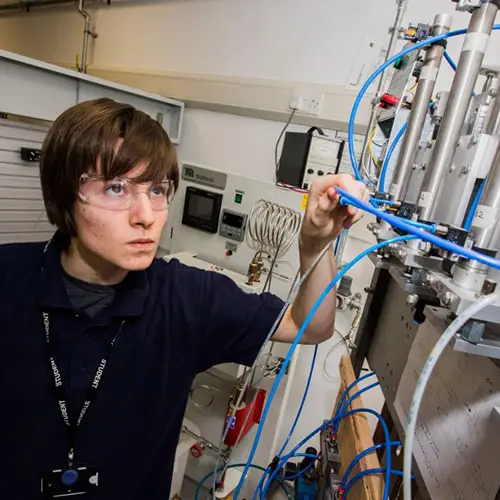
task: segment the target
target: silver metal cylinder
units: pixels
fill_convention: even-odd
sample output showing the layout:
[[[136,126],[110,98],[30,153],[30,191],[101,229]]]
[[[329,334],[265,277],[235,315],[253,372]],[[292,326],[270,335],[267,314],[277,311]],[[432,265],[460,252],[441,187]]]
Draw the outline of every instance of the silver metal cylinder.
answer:
[[[465,261],[460,261],[460,264],[455,268],[452,281],[456,285],[475,292],[480,292],[487,276],[487,267],[474,261],[475,262]]]
[[[457,68],[445,114],[440,129],[433,155],[425,176],[419,200],[420,212],[420,218],[427,220],[432,220],[434,215],[435,201],[439,197],[442,187],[443,175],[451,165],[476,82],[479,74],[494,22],[499,7],[492,3],[485,3],[473,12]]]
[[[406,196],[411,173],[428,111],[445,48],[439,43],[428,48],[419,80],[408,123],[408,127],[403,140],[390,192],[393,199],[404,201]],[[452,24],[452,16],[448,14],[440,14],[435,17],[431,36],[437,36],[449,32]]]
[[[473,241],[475,246],[483,249],[498,250],[495,246],[497,245],[500,237],[500,225],[498,222],[498,215],[500,212],[500,145],[499,145],[482,195],[475,213],[469,237]],[[458,285],[476,291],[480,290],[488,273],[488,269],[486,265],[471,260],[461,259],[453,278],[453,282]]]
[[[500,224],[497,223],[500,212],[500,145],[496,153],[491,170],[489,174],[480,200],[475,215],[469,237],[474,241],[474,245],[481,248],[491,248],[497,241],[497,235],[500,230]]]
[[[79,0],[78,10],[80,14],[84,19],[83,43],[82,44],[82,58],[80,68],[81,73],[86,73],[87,69],[87,58],[88,48],[90,29],[90,15],[84,9],[84,0]]]
[[[391,56],[394,47],[399,35],[399,29],[401,25],[407,8],[408,0],[399,0],[398,5],[397,14],[393,25],[391,29],[391,34],[384,60],[385,63]],[[375,121],[378,110],[375,104],[378,104],[377,100],[380,96],[383,89],[387,72],[384,72],[379,79],[375,96],[375,99],[368,124],[367,133],[364,140],[362,152],[364,153],[367,147],[369,137],[375,125]]]
[[[342,265],[345,248],[347,241],[347,233],[348,232],[344,231],[339,235],[340,240],[335,259],[337,268],[340,268]]]
[[[484,132],[486,134],[492,135],[496,133],[496,129],[498,125],[500,117],[500,75],[496,74],[496,78],[491,78],[492,83],[496,84],[490,88],[490,94],[493,100],[489,114],[486,121]]]

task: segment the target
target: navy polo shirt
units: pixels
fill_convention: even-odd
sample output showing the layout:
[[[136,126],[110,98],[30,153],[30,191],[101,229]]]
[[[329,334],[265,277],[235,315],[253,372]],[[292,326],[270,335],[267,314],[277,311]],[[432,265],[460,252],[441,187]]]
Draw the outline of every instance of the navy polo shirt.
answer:
[[[72,307],[67,296],[62,276],[60,253],[67,241],[57,232],[44,256],[45,243],[0,245],[0,498],[7,500],[40,500],[40,472],[67,465],[68,437],[54,393],[52,374],[48,362],[42,316],[42,311],[49,312],[55,356],[66,388],[70,417],[76,418],[97,368],[121,322],[125,319],[102,379],[97,397],[87,413],[76,435],[74,460],[97,467],[100,471],[98,492],[85,498],[102,500],[119,499],[164,500],[168,498],[175,451],[190,388],[196,374],[220,363],[232,362],[249,365],[253,362],[284,302],[270,294],[245,294],[229,279],[217,273],[203,271],[185,266],[175,259],[168,263],[157,258],[146,271],[129,273],[119,288],[113,303],[92,318]]]

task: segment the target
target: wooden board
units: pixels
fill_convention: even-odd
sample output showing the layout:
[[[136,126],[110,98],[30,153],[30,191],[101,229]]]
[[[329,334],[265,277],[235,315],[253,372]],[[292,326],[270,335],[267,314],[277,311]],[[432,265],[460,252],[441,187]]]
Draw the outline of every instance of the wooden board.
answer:
[[[339,449],[342,460],[341,476],[342,476],[353,459],[364,450],[374,445],[370,428],[365,414],[357,413],[341,420],[338,435]],[[355,500],[382,500],[383,496],[384,480],[383,475],[367,475],[355,484],[349,493],[348,499]],[[342,356],[340,363],[341,385],[332,417],[333,418],[340,398],[346,388],[356,380],[352,364],[348,356]],[[351,474],[350,478],[362,470],[381,468],[376,452],[372,452],[358,463]],[[361,395],[350,404],[349,410],[364,408]],[[349,396],[353,395],[358,389],[357,385],[351,389]]]

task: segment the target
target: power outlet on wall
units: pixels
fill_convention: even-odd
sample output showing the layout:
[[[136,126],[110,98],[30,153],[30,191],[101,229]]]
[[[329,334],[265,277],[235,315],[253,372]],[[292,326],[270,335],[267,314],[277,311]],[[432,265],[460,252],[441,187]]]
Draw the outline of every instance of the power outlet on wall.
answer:
[[[295,109],[299,112],[305,114],[316,115],[320,115],[323,98],[323,93],[318,93],[306,92],[294,91],[289,104],[290,108]]]

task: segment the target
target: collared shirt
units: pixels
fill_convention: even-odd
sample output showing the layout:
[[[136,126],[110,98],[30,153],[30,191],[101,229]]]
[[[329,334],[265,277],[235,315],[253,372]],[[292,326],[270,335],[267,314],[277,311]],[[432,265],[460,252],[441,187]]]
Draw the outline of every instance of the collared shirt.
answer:
[[[113,349],[96,398],[78,430],[75,442],[75,460],[99,468],[99,485],[97,495],[86,495],[89,500],[131,499],[165,500],[168,496],[176,447],[190,388],[195,375],[219,363],[233,362],[248,365],[252,363],[283,305],[281,300],[270,294],[245,294],[229,279],[219,274],[187,267],[175,260],[168,263],[157,258],[146,271],[129,273],[119,288],[112,304],[91,318],[71,306],[64,286],[60,253],[66,242],[57,232],[44,257],[45,243],[17,244],[0,246],[0,419],[0,498],[7,500],[40,500],[40,473],[67,465],[68,437],[54,393],[52,376],[47,356],[42,311],[49,313],[55,357],[65,385],[71,418],[76,418],[99,363],[124,318],[125,322]]]

